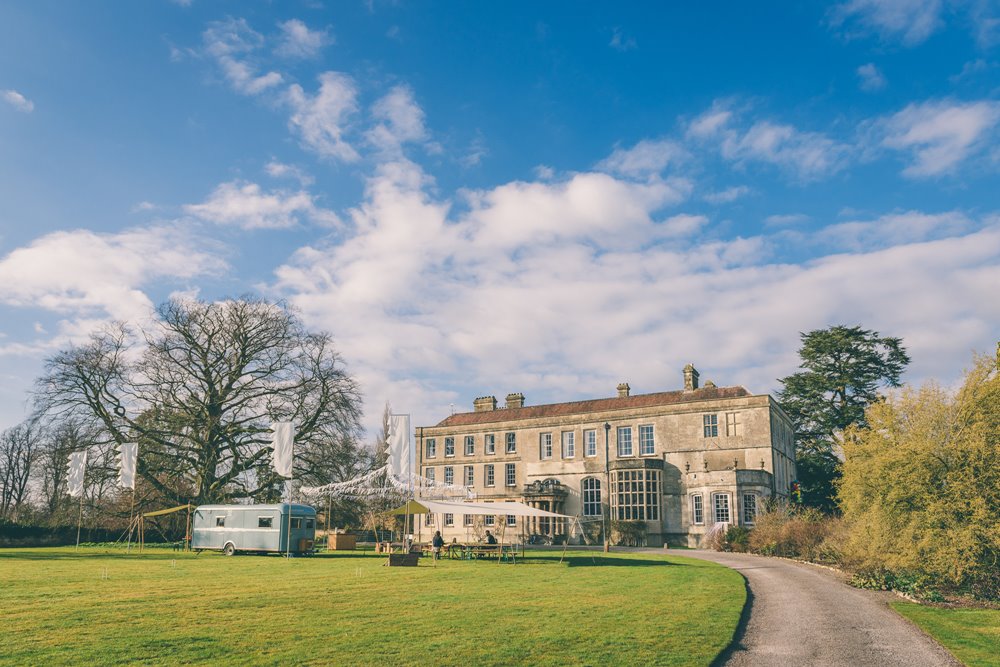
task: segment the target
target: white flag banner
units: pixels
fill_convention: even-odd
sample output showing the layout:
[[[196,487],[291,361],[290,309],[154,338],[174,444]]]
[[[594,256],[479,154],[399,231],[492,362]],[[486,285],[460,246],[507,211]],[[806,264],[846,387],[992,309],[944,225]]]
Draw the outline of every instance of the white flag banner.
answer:
[[[293,454],[294,426],[292,422],[275,422],[270,426],[273,433],[272,445],[273,449],[272,459],[275,471],[282,477],[289,478],[293,477]]]
[[[69,454],[69,468],[67,478],[67,488],[68,494],[72,497],[79,497],[83,494],[84,486],[84,480],[87,457],[87,450],[82,451]]]
[[[411,459],[409,453],[409,442],[410,420],[409,415],[390,415],[390,430],[388,442],[388,457],[391,471],[398,478],[407,478],[411,472]]]
[[[138,443],[124,443],[119,446],[119,484],[123,487],[135,490],[135,480]]]

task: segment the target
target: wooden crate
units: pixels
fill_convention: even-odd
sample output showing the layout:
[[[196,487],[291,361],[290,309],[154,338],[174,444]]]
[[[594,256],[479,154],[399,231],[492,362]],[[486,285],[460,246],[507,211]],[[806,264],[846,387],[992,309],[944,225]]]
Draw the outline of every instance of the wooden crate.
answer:
[[[332,533],[328,535],[328,549],[333,550],[355,550],[357,545],[357,540],[356,535],[339,533]]]

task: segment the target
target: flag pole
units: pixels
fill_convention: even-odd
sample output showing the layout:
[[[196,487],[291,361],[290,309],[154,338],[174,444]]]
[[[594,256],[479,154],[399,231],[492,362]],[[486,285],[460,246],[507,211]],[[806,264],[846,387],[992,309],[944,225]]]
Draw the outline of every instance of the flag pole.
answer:
[[[76,550],[79,550],[81,532],[82,522],[82,515],[83,503],[85,492],[84,490],[81,490],[81,494],[79,507],[78,524],[78,528],[76,540]]]

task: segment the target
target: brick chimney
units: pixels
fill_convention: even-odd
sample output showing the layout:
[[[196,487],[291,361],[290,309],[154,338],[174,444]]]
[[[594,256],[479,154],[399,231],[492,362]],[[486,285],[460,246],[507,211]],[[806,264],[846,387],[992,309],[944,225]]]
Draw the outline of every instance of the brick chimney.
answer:
[[[627,382],[623,382],[617,385],[617,390],[618,398],[624,398],[630,396],[630,387]]]
[[[688,392],[699,388],[699,373],[691,363],[689,363],[683,368],[684,384],[684,390]]]
[[[497,402],[494,396],[477,397],[473,402],[474,412],[492,411],[496,409]]]
[[[524,406],[525,399],[523,393],[517,392],[519,393],[509,393],[506,397],[505,407],[509,409],[512,408],[520,408]]]

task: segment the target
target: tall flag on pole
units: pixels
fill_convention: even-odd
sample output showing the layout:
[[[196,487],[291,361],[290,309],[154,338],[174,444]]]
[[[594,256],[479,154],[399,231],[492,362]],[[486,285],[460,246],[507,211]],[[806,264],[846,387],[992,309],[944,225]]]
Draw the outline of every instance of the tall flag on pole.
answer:
[[[282,477],[289,478],[293,477],[293,451],[294,429],[292,422],[275,422],[270,426],[273,433],[272,445],[273,449],[272,459],[275,471]]]
[[[119,484],[123,487],[135,490],[135,480],[138,443],[124,443],[119,446]]]
[[[87,450],[82,451],[69,454],[69,468],[67,478],[67,488],[68,494],[72,497],[78,497],[82,496],[84,488],[84,478],[87,459]]]
[[[410,415],[390,415],[390,430],[388,444],[389,461],[392,473],[399,479],[408,479],[411,471],[411,459],[409,449]]]

